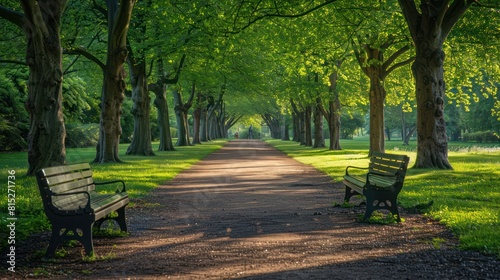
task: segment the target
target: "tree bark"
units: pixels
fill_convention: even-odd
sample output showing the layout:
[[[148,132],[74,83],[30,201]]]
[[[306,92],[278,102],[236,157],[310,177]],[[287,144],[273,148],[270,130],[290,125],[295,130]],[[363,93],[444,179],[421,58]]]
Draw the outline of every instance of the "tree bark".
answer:
[[[319,108],[327,120],[329,131],[329,135],[330,141],[329,146],[329,150],[341,150],[340,141],[340,127],[341,123],[340,112],[341,107],[338,89],[337,90],[338,71],[343,61],[339,59],[335,65],[335,68],[329,76],[330,83],[329,88],[330,97],[328,103],[328,112],[324,107],[322,103],[319,103]]]
[[[271,137],[274,139],[280,139],[281,137],[280,128],[279,117],[273,115],[269,113],[264,113],[266,114],[261,114],[261,116],[269,128],[271,133]]]
[[[202,113],[201,102],[201,92],[198,91],[196,94],[196,107],[192,113],[193,117],[193,137],[192,144],[201,144],[201,139],[200,135],[201,131],[201,117]]]
[[[200,141],[205,142],[209,141],[208,132],[208,119],[207,108],[205,107],[201,109],[200,124]]]
[[[119,6],[117,0],[107,0],[108,16],[108,41],[107,58],[101,103],[100,137],[94,162],[102,163],[113,162],[121,162],[119,155],[119,148],[120,136],[122,132],[120,123],[120,119],[122,112],[122,104],[124,100],[124,93],[126,85],[125,80],[126,73],[123,65],[126,61],[128,53],[126,45],[126,37],[135,0],[121,0]]]
[[[30,117],[30,127],[28,137],[28,175],[32,175],[41,168],[66,164],[66,154],[64,142],[66,135],[62,110],[62,52],[60,40],[60,20],[67,1],[61,0],[39,2],[35,1],[21,1],[24,14],[24,30],[27,37],[26,62],[30,70],[28,85],[28,98],[25,105]]]
[[[150,98],[147,83],[145,62],[143,60],[140,64],[130,63],[131,80],[132,88],[132,99],[134,103],[132,110],[132,113],[134,117],[134,129],[132,142],[128,148],[126,154],[129,155],[134,155],[153,156],[155,155],[152,149],[151,138],[150,113]]]
[[[289,141],[290,140],[289,131],[289,124],[288,124],[286,116],[283,114],[282,113],[281,120],[281,140],[285,141]]]
[[[298,139],[297,139],[301,146],[302,145],[306,145],[307,147],[307,140],[306,142],[307,137],[305,119],[306,121],[306,111],[298,107],[293,100],[292,98],[290,101],[293,110],[297,116],[297,127]],[[310,123],[310,119],[309,117],[309,121]]]
[[[304,112],[304,123],[303,121],[305,136],[305,146],[313,146],[312,139],[312,129],[311,125],[312,105],[307,105]]]
[[[369,95],[370,105],[370,149],[369,153],[370,155],[374,152],[385,152],[384,123],[385,125],[384,112],[384,105],[386,94],[385,88],[383,86],[383,81],[379,80],[379,75],[377,71],[373,72],[375,73],[370,73],[370,91]]]
[[[153,84],[149,86],[156,96],[154,102],[155,107],[157,108],[159,132],[160,136],[160,141],[158,151],[174,151],[175,149],[173,145],[170,129],[169,115],[168,106],[166,98],[166,86],[163,84],[159,85],[157,84]]]
[[[326,147],[324,138],[323,133],[323,115],[321,111],[321,98],[318,97],[316,100],[317,104],[314,107],[313,113],[314,127],[314,142],[313,147],[316,148],[321,148]]]
[[[298,115],[294,112],[292,114],[292,121],[293,125],[292,130],[293,136],[292,141],[296,142],[300,142],[300,132],[299,123],[299,119]]]
[[[187,110],[184,105],[182,101],[182,97],[178,89],[174,89],[172,93],[174,98],[174,107],[177,123],[177,130],[178,136],[176,146],[191,146],[189,135],[189,130],[187,120]]]
[[[412,66],[413,74],[415,78],[417,106],[417,133],[418,137],[417,156],[414,168],[423,168],[453,169],[448,160],[448,144],[446,132],[446,124],[444,118],[445,88],[443,64],[445,55],[442,49],[444,41],[456,23],[474,1],[454,0],[450,5],[450,0],[422,1],[420,3],[420,13],[412,0],[398,0],[404,15],[416,49],[416,59]]]

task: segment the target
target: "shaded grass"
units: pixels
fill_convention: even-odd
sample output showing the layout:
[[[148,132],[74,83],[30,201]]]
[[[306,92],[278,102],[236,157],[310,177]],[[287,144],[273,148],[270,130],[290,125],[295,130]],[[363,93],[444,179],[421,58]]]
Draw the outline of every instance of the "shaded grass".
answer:
[[[131,199],[131,207],[134,202],[162,183],[171,180],[179,173],[224,145],[225,140],[218,140],[200,145],[185,147],[176,147],[176,151],[156,152],[156,156],[152,157],[138,156],[128,156],[124,155],[129,144],[120,145],[120,153],[123,163],[100,164],[91,164],[96,182],[120,179],[125,180],[127,191]],[[6,187],[8,171],[13,169],[16,173],[15,204],[16,230],[16,242],[24,239],[30,234],[50,229],[50,225],[43,211],[41,199],[35,177],[26,177],[27,167],[27,153],[23,152],[0,154],[0,167],[2,174],[2,185]],[[0,199],[0,249],[6,248],[9,233],[6,229],[8,213],[7,192],[2,186],[3,193]],[[95,158],[95,148],[78,148],[76,149],[67,149],[67,164],[90,162]],[[114,191],[114,185],[102,191]],[[159,143],[153,143],[153,150],[157,149]]]
[[[500,148],[499,144],[450,143],[449,161],[455,170],[412,169],[416,156],[416,145],[402,146],[400,141],[388,141],[386,145],[386,153],[405,154],[410,157],[409,167],[403,189],[398,198],[402,207],[409,208],[434,201],[424,214],[438,220],[450,228],[459,238],[461,249],[474,250],[496,255],[500,258]],[[342,151],[330,151],[324,148],[317,149],[301,146],[295,142],[290,141],[268,140],[269,143],[301,162],[311,165],[329,175],[336,181],[341,181],[347,165],[366,167],[369,161],[368,156],[369,143],[365,140],[341,140]],[[334,203],[343,203],[339,201]]]

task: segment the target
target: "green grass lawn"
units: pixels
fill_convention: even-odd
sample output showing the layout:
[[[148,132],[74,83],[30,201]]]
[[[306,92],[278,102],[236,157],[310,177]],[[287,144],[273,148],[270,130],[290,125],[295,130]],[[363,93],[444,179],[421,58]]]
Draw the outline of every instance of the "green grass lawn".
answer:
[[[156,156],[152,157],[138,156],[124,156],[125,152],[129,144],[120,145],[120,155],[124,163],[102,164],[92,164],[95,181],[103,181],[117,179],[123,179],[126,183],[127,191],[132,200],[132,207],[134,200],[143,196],[162,183],[174,178],[177,174],[221,147],[226,141],[220,140],[189,147],[176,147],[176,151],[162,152],[156,152]],[[16,237],[18,241],[35,232],[49,229],[50,225],[43,211],[41,200],[35,177],[29,177],[25,175],[27,171],[27,153],[22,151],[17,153],[6,153],[0,154],[0,169],[2,173],[3,186],[8,185],[8,171],[15,170],[15,216],[18,220],[16,222]],[[2,187],[2,194],[0,202],[0,250],[7,245],[8,237],[7,223],[8,208],[6,187]],[[67,149],[67,164],[90,162],[95,158],[95,147],[89,148]],[[153,150],[157,149],[158,143],[153,143]]]
[[[402,146],[402,141],[387,141],[386,146],[386,153],[405,154],[411,158],[403,189],[398,198],[402,207],[409,207],[433,201],[433,205],[427,210],[425,214],[438,220],[449,227],[459,237],[461,249],[475,250],[500,256],[500,145],[475,143],[453,142],[449,143],[449,160],[454,170],[412,169],[416,156],[416,146],[414,142],[407,146]],[[311,165],[331,176],[336,181],[341,181],[347,165],[362,166],[367,166],[369,143],[364,139],[341,141],[342,151],[330,151],[324,148],[320,149],[314,149],[302,146],[295,142],[290,141],[268,140],[269,143],[301,162]]]

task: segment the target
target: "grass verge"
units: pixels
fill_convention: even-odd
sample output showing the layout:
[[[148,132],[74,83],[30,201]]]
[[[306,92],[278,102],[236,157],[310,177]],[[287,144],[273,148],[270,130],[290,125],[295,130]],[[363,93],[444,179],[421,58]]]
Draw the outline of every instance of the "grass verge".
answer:
[[[141,156],[124,156],[128,144],[120,145],[120,153],[123,163],[103,164],[92,164],[95,181],[102,181],[120,179],[124,180],[133,206],[135,199],[142,197],[159,185],[174,178],[179,173],[224,145],[226,141],[218,140],[200,145],[184,147],[176,147],[176,151],[162,152],[156,152],[156,156],[151,157]],[[17,219],[15,231],[15,240],[19,241],[34,233],[49,229],[50,225],[43,211],[41,199],[35,177],[26,177],[27,167],[27,153],[23,152],[0,154],[0,166],[2,183],[5,187],[8,182],[9,171],[15,171],[15,205],[9,209],[8,201],[7,188],[2,188],[3,193],[0,199],[0,245],[0,252],[8,245],[9,232],[7,227],[9,210],[13,210]],[[95,148],[79,148],[77,149],[67,149],[67,160],[68,164],[91,162],[95,156]],[[153,143],[153,149],[157,149],[158,143]]]
[[[461,249],[480,251],[500,257],[500,148],[497,144],[453,143],[449,144],[449,160],[454,170],[412,169],[416,156],[416,148],[414,143],[409,146],[402,146],[400,141],[387,141],[386,146],[386,153],[405,154],[410,157],[409,168],[402,191],[398,197],[399,202],[403,208],[409,208],[434,201],[432,205],[423,214],[438,220],[450,228],[459,237]],[[360,166],[367,166],[369,142],[364,140],[341,140],[342,151],[330,151],[326,148],[314,149],[300,145],[295,142],[290,141],[268,140],[269,143],[299,161],[313,166],[329,175],[336,181],[341,181],[347,165]],[[339,201],[334,203],[343,203]]]

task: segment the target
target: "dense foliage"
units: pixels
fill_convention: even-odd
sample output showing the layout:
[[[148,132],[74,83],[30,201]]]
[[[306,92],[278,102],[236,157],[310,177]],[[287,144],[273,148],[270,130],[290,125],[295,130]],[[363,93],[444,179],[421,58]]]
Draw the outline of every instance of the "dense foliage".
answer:
[[[246,1],[236,4],[230,1],[205,2],[151,1],[137,3],[132,16],[129,38],[129,56],[135,60],[126,67],[129,79],[131,68],[144,62],[148,85],[163,85],[169,112],[169,122],[176,138],[179,129],[175,113],[172,89],[179,90],[186,105],[192,91],[196,93],[186,109],[189,137],[194,135],[193,127],[200,116],[191,115],[197,110],[208,118],[200,123],[211,130],[204,135],[205,140],[233,135],[238,130],[247,130],[250,124],[271,129],[262,135],[283,138],[284,127],[296,141],[301,141],[294,122],[303,121],[303,115],[322,108],[324,114],[339,112],[340,136],[344,138],[357,134],[370,132],[368,113],[369,79],[362,74],[362,69],[376,66],[384,60],[359,60],[364,49],[381,49],[389,59],[392,52],[410,46],[402,61],[414,55],[397,0],[369,3],[365,1],[319,1],[305,0],[276,4],[272,1]],[[473,135],[489,131],[490,142],[500,135],[500,94],[498,53],[499,49],[498,19],[499,7],[492,1],[483,1],[483,6],[472,6],[451,32],[444,46],[447,57],[445,61],[447,97],[445,116],[449,140],[488,141]],[[69,1],[62,19],[61,38],[64,51],[63,109],[65,122],[68,129],[66,143],[71,146],[95,145],[95,125],[100,123],[102,83],[102,64],[106,54],[107,30],[104,1]],[[3,151],[26,150],[29,126],[28,117],[24,107],[27,96],[28,69],[24,61],[25,39],[21,31],[1,16],[0,49],[0,102],[0,146]],[[387,94],[385,110],[385,138],[414,137],[417,111],[410,66],[393,71],[383,83]],[[138,115],[138,103],[132,83],[128,80],[121,118],[121,142],[132,143]],[[148,111],[151,139],[159,139],[158,110],[154,105],[156,95],[151,91],[147,94],[150,104]],[[19,3],[10,0],[4,7],[21,12]],[[330,138],[325,115],[324,136]],[[318,127],[309,128],[309,138]],[[292,109],[291,99],[297,107]]]

